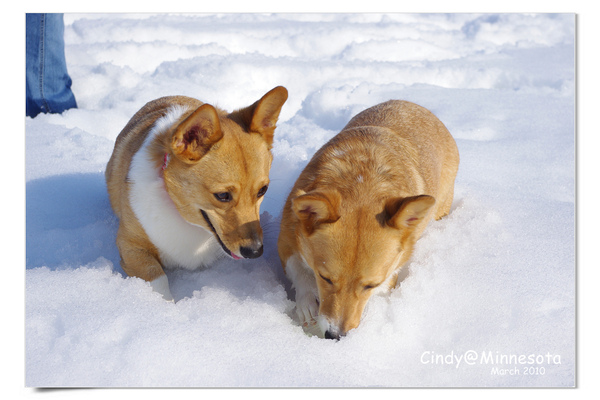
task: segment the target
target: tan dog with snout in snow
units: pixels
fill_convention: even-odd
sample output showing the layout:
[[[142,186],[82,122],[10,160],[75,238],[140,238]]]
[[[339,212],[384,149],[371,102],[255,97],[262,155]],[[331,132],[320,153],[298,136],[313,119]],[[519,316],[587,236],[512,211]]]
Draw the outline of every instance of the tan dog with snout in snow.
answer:
[[[272,160],[271,150],[274,132],[281,108],[287,99],[287,89],[276,87],[251,106],[229,113],[189,97],[180,96],[164,97],[150,102],[137,112],[118,136],[112,156],[106,168],[106,181],[112,207],[120,221],[117,240],[123,270],[129,275],[144,279],[168,301],[172,298],[164,267],[179,267],[191,269],[209,265],[218,258],[224,255],[237,259],[259,257],[263,251],[262,231],[259,220],[259,208],[269,184],[269,173]]]
[[[286,202],[282,217],[278,248],[282,264],[296,291],[296,311],[303,326],[317,325],[321,336],[337,339],[359,325],[364,308],[371,295],[395,287],[399,272],[410,258],[416,241],[432,218],[438,219],[449,213],[453,199],[454,183],[459,163],[458,149],[454,140],[444,125],[429,110],[409,102],[391,100],[363,111],[353,118],[344,129],[317,152],[298,178]]]

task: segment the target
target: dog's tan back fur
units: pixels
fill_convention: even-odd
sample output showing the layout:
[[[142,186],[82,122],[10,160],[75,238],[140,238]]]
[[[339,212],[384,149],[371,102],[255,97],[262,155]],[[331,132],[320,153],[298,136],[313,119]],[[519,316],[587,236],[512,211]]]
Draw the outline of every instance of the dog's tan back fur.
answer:
[[[107,165],[105,175],[111,204],[116,215],[120,217],[123,207],[127,207],[128,201],[128,192],[122,189],[123,182],[126,182],[132,157],[139,150],[150,131],[152,127],[158,119],[165,116],[169,108],[176,104],[190,107],[188,115],[194,110],[202,105],[203,103],[195,99],[183,96],[167,96],[149,102],[134,115],[123,129],[116,139],[113,153]]]
[[[296,182],[285,204],[278,247],[284,269],[293,255],[300,255],[314,273],[319,295],[319,314],[328,320],[328,325],[340,335],[357,326],[373,287],[394,286],[398,270],[409,260],[414,244],[431,218],[440,218],[449,212],[453,197],[454,180],[458,169],[459,157],[455,142],[443,124],[427,110],[412,103],[400,101],[388,101],[364,111],[352,119],[340,133],[333,138],[316,153]]]

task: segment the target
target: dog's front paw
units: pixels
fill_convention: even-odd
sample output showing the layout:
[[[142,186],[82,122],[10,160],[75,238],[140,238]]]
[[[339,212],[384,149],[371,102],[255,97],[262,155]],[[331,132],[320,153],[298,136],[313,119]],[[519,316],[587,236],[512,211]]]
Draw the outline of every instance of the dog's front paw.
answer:
[[[314,326],[317,324],[317,320],[318,312],[319,308],[318,301],[314,294],[310,293],[306,293],[297,295],[296,302],[296,313],[299,321],[302,326],[306,328],[307,327]]]
[[[168,279],[166,275],[162,275],[150,282],[150,284],[154,291],[160,293],[166,301],[171,302],[175,302],[169,288]]]

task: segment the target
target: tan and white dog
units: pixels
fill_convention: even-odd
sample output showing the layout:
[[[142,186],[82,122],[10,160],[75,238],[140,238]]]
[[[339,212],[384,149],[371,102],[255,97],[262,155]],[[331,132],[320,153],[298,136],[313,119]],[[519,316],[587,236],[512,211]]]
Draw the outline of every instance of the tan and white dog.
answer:
[[[192,98],[182,96],[164,97],[150,102],[137,112],[118,136],[112,156],[106,168],[106,181],[112,207],[119,219],[117,241],[123,270],[129,275],[145,279],[166,299],[173,300],[163,267],[179,267],[191,269],[208,265],[224,254],[235,259],[259,257],[263,251],[262,231],[259,221],[259,207],[269,184],[269,172],[272,160],[271,150],[274,132],[281,108],[287,99],[287,89],[276,87],[251,106],[229,113]]]
[[[409,102],[392,100],[367,109],[353,118],[344,129],[317,152],[301,174],[290,193],[284,208],[278,245],[281,262],[296,291],[296,311],[303,326],[317,325],[320,336],[337,339],[359,325],[364,308],[371,294],[395,288],[399,271],[410,258],[416,241],[432,218],[438,219],[449,213],[453,199],[454,183],[459,163],[458,149],[454,140],[444,125],[429,110]]]

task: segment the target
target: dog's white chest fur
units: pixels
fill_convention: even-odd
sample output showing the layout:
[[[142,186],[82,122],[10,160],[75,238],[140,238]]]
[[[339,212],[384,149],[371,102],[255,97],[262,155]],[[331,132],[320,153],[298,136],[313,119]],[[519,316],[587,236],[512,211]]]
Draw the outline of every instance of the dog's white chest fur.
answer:
[[[158,248],[163,267],[180,267],[192,269],[207,265],[219,258],[223,251],[212,233],[200,226],[190,224],[181,216],[166,190],[161,173],[152,162],[149,156],[148,147],[155,137],[176,122],[181,115],[186,111],[183,107],[175,106],[170,109],[168,113],[157,121],[140,149],[133,157],[128,176],[130,183],[130,204],[138,220],[154,245]]]

